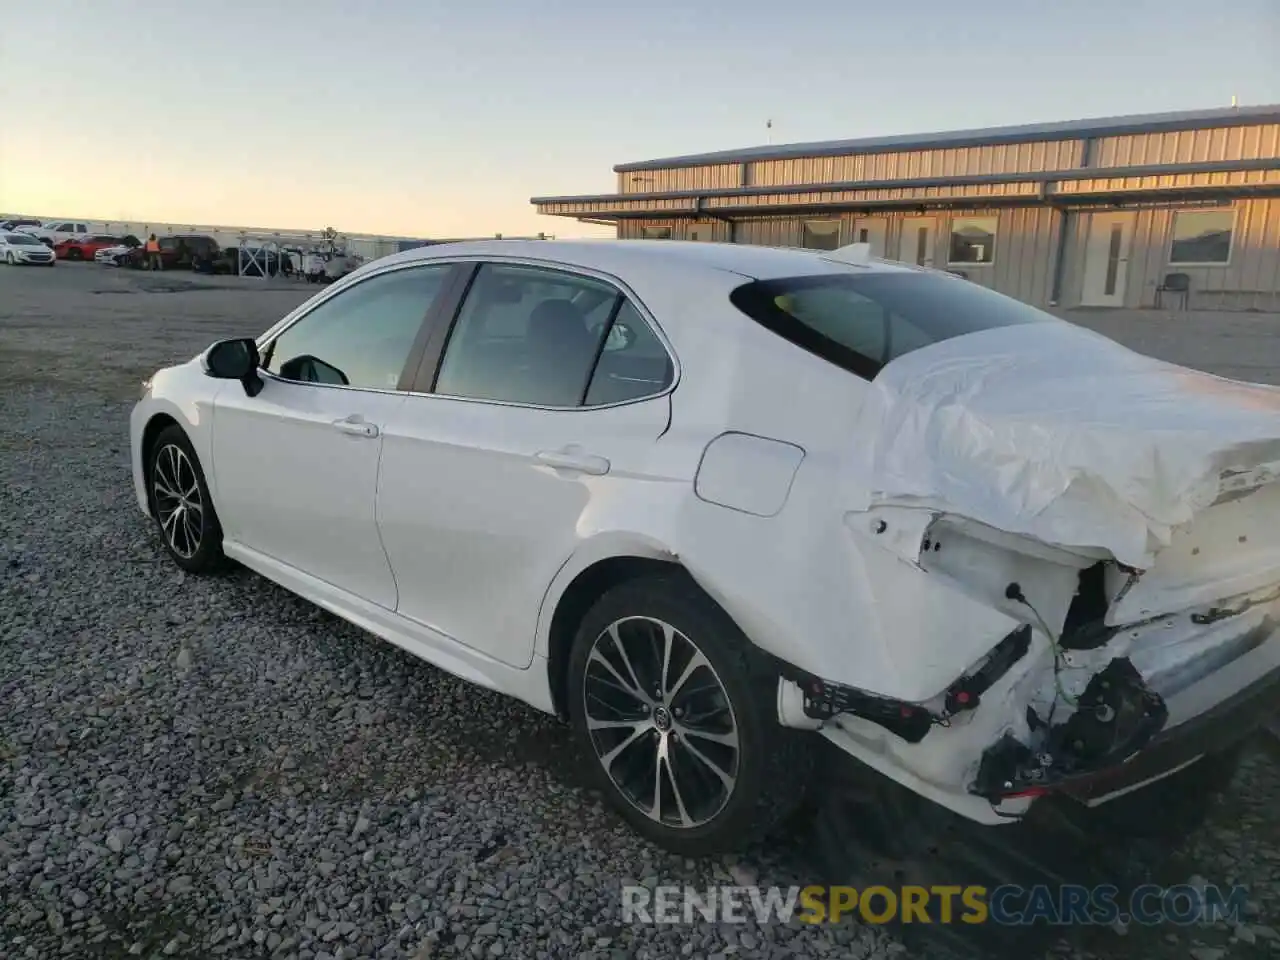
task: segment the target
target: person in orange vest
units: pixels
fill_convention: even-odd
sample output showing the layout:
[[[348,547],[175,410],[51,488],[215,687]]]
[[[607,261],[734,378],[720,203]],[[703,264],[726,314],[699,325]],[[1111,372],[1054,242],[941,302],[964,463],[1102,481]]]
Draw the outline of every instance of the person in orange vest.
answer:
[[[155,233],[151,233],[145,245],[149,269],[154,270],[162,270],[163,266],[160,254],[160,247]]]

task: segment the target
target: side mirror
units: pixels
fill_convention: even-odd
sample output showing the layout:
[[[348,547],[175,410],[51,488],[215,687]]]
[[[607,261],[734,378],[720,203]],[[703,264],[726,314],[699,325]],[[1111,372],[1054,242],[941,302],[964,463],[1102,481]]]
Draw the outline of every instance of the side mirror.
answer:
[[[260,355],[255,341],[248,337],[218,341],[207,350],[203,358],[203,367],[206,374],[214,378],[240,381],[248,396],[256,396],[264,385],[257,372],[260,364]]]

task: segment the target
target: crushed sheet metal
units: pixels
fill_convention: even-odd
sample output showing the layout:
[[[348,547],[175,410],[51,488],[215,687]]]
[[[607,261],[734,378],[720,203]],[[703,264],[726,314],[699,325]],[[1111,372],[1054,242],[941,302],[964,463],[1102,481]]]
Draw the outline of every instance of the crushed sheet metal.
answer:
[[[1280,388],[1223,379],[1140,355],[1100,335],[1063,321],[991,329],[943,341],[894,359],[874,380],[851,436],[877,438],[852,449],[853,487],[870,492],[857,510],[885,504],[913,505],[953,513],[1066,548],[1104,548],[1124,564],[1145,569],[1177,528],[1220,498],[1225,485],[1238,486],[1242,475],[1264,481],[1280,458]]]

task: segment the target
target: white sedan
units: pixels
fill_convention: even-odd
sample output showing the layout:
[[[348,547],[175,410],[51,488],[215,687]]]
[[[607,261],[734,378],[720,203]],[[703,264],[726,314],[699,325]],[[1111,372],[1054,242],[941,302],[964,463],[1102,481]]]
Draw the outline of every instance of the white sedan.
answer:
[[[23,264],[51,266],[56,265],[56,257],[52,249],[33,235],[16,231],[0,231],[0,261],[10,266]]]
[[[1040,802],[1095,806],[1137,829],[1165,823],[1228,779],[1215,763],[1272,709],[1280,671],[1280,389],[1235,383],[1159,362],[962,278],[868,259],[864,245],[830,252],[658,241],[482,241],[422,248],[375,261],[308,301],[255,340],[228,340],[147,380],[131,421],[135,497],[181,569],[201,573],[230,558],[441,668],[570,720],[603,791],[625,819],[654,842],[690,855],[743,846],[797,808],[823,750],[864,775],[871,807],[819,793],[831,825],[827,852],[846,855],[851,827],[878,810],[914,833],[941,817],[987,827],[1021,819]],[[1165,775],[1192,763],[1190,781]]]
[[[102,248],[96,251],[94,255],[94,262],[100,264],[119,266],[122,258],[130,253],[134,248],[124,244],[119,244],[113,246]]]

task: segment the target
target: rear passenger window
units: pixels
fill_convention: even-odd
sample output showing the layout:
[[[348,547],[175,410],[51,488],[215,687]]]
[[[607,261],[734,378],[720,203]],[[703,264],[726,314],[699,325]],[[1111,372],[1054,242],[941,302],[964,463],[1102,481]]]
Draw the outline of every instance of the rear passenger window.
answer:
[[[605,341],[586,396],[586,405],[593,406],[623,402],[661,393],[671,384],[674,376],[674,366],[666,349],[653,330],[627,300],[618,311]]]
[[[483,264],[475,277],[447,343],[434,390],[441,395],[557,407],[575,407],[581,405],[606,327],[620,293],[605,282],[549,269],[511,265]]]
[[[442,395],[556,407],[598,406],[634,400],[660,393],[673,381],[673,365],[662,342],[629,301],[613,285],[595,279],[544,268],[485,263],[477,273],[447,344],[434,391]]]

